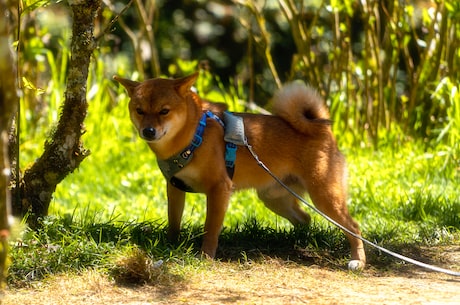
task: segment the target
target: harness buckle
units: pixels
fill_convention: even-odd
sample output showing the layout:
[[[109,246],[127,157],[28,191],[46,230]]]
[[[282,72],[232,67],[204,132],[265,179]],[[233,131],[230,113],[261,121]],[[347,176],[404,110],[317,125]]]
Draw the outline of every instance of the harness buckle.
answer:
[[[202,143],[202,136],[201,136],[197,134],[195,134],[193,139],[191,143],[191,145],[195,148],[199,147]]]

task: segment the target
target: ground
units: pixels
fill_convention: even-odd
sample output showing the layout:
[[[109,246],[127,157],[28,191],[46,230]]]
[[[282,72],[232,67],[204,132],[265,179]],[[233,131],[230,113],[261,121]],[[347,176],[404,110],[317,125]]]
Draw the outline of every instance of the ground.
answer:
[[[56,276],[35,284],[28,288],[7,290],[2,304],[31,304],[35,305],[48,304],[132,304],[252,304],[276,305],[301,304],[411,304],[459,304],[460,296],[460,278],[428,271],[415,267],[404,268],[397,270],[380,270],[370,267],[360,274],[351,273],[347,271],[321,267],[314,265],[307,266],[279,259],[268,259],[263,262],[213,262],[198,271],[185,271],[180,280],[170,280],[158,285],[141,285],[128,287],[115,284],[108,276],[96,271],[87,271],[80,275],[66,275]]]

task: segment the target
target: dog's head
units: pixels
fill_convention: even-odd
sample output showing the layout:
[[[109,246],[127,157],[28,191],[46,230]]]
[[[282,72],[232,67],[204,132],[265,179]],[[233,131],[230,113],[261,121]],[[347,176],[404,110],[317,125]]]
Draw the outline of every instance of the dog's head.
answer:
[[[170,139],[176,135],[186,123],[186,113],[190,111],[188,103],[191,98],[193,100],[191,87],[199,74],[195,74],[179,79],[165,79],[159,78],[147,80],[143,82],[134,81],[114,76],[114,79],[125,87],[130,98],[129,107],[130,117],[141,138],[150,143],[156,143]]]

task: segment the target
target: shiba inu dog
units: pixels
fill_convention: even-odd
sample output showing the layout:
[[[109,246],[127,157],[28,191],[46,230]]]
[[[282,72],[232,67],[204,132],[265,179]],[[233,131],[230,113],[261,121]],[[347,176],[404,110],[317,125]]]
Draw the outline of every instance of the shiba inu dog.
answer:
[[[115,80],[125,87],[130,98],[129,107],[130,117],[140,136],[155,154],[159,165],[167,181],[168,211],[168,237],[175,240],[179,236],[186,192],[193,191],[207,194],[207,208],[202,249],[202,253],[214,259],[218,243],[218,239],[231,194],[235,189],[256,188],[259,197],[269,209],[290,221],[293,225],[309,223],[310,217],[300,206],[298,201],[260,167],[246,147],[229,147],[224,140],[225,128],[224,115],[226,108],[224,104],[213,103],[203,100],[191,90],[198,74],[178,79],[165,79],[159,78],[138,82],[114,76]],[[300,194],[308,193],[316,207],[355,234],[360,235],[359,227],[349,214],[346,203],[347,192],[345,159],[338,149],[330,126],[329,113],[323,101],[313,89],[300,82],[295,82],[287,85],[275,94],[273,101],[273,115],[234,113],[244,122],[244,134],[249,144],[268,168],[287,185]],[[350,269],[363,269],[366,259],[362,241],[346,233],[351,246]],[[228,162],[229,155],[234,157]]]

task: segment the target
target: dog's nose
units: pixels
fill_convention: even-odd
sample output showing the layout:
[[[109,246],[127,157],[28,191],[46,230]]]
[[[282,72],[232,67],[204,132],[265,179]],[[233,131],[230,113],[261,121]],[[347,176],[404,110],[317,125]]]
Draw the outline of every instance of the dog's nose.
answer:
[[[156,131],[153,127],[147,127],[142,130],[142,138],[146,140],[153,140],[155,139]]]

